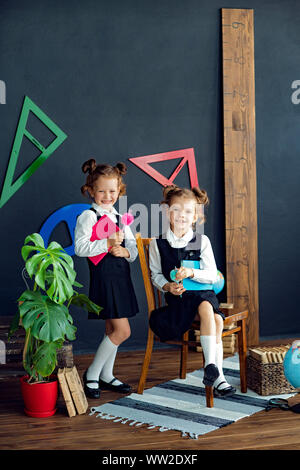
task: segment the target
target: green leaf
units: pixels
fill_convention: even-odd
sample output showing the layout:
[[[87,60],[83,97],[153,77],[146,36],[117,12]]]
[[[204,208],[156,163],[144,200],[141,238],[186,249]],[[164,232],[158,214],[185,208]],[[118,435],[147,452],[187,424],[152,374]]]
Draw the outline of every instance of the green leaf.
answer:
[[[99,314],[103,308],[94,303],[84,294],[76,294],[71,298],[70,303],[76,306],[84,309],[90,312],[96,313]]]
[[[77,287],[82,288],[83,286],[83,285],[76,281],[74,281],[73,284],[76,288]]]
[[[23,293],[19,299],[22,303],[19,307],[20,314],[24,328],[27,330],[31,327],[31,334],[38,339],[47,342],[52,342],[60,339],[63,341],[66,335],[70,339],[75,339],[75,335],[76,327],[72,326],[73,321],[66,306],[55,303],[51,299],[43,297],[39,291],[33,292],[28,290]]]
[[[49,297],[55,302],[59,304],[63,304],[67,300],[71,298],[73,294],[73,285],[75,280],[76,274],[72,257],[67,254],[57,242],[51,242],[47,248],[44,247],[44,243],[42,238],[39,234],[35,233],[25,238],[25,244],[22,249],[22,255],[26,263],[26,269],[31,278],[34,276],[35,283],[42,289],[46,290]],[[46,275],[46,271],[52,269],[53,277]],[[28,243],[33,243],[33,245],[25,245]],[[47,280],[47,288],[45,283]]]
[[[47,267],[51,264],[51,260],[49,258],[48,260],[42,259],[40,263],[39,268],[35,276],[35,281],[39,287],[40,287],[44,290],[46,290],[47,289],[46,284],[46,279]]]
[[[25,242],[24,240],[24,245],[25,245],[30,242],[33,242],[34,245],[37,246],[44,248],[44,241],[42,237],[39,233],[34,233],[26,237]]]
[[[35,369],[38,373],[44,377],[50,376],[54,370],[57,362],[57,349],[62,347],[63,341],[55,341],[57,342],[44,343],[38,347],[33,357],[33,365]]]
[[[44,253],[36,253],[38,254],[34,254],[31,258],[27,259],[26,264],[26,269],[30,277],[32,277],[36,272],[38,275],[39,271],[42,271],[44,267],[45,269],[45,265],[46,263],[46,268],[51,262],[51,258],[50,260],[47,256],[46,259]]]
[[[72,282],[70,282],[60,270],[56,270],[53,276],[53,280],[50,286],[46,291],[48,296],[54,301],[60,304],[69,299],[73,295],[73,291]]]
[[[61,250],[61,246],[58,242],[54,241],[52,241],[48,246],[48,248],[51,250],[55,250],[56,248],[59,252]]]
[[[22,256],[24,260],[25,262],[31,252],[35,249],[34,248],[33,246],[23,246],[21,250],[21,251]]]

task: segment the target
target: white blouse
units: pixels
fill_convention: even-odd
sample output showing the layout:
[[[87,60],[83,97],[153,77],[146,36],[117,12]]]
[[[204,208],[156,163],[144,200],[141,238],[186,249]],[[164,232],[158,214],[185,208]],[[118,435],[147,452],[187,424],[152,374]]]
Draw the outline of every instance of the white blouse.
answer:
[[[194,274],[193,280],[198,282],[211,284],[217,279],[217,268],[213,252],[209,238],[203,234],[202,237],[201,250],[200,269],[193,268]],[[149,265],[151,273],[151,278],[154,286],[158,288],[161,291],[165,292],[162,288],[168,281],[162,273],[161,260],[160,254],[157,246],[156,239],[150,241],[149,252]],[[191,228],[182,238],[178,238],[169,227],[166,233],[166,238],[172,248],[181,248],[186,247],[193,237],[193,231]]]
[[[121,215],[112,207],[111,211],[106,210],[95,203],[91,205],[97,212],[97,214],[89,209],[82,212],[77,219],[75,230],[74,242],[75,254],[81,257],[92,257],[104,253],[108,251],[107,243],[107,239],[96,240],[91,242],[90,240],[92,233],[92,229],[97,220],[97,215],[101,216],[106,215],[117,225],[118,221],[116,215]],[[129,250],[130,257],[125,259],[130,262],[133,262],[136,258],[138,254],[135,238],[129,226],[118,227],[124,231],[125,247]]]

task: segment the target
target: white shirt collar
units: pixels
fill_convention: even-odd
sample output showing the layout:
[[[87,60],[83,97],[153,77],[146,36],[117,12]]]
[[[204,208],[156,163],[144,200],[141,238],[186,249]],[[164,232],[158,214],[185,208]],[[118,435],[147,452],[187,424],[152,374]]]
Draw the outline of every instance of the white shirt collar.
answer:
[[[99,215],[109,214],[120,215],[116,210],[113,206],[110,211],[101,207],[102,206],[95,204],[97,203],[92,203],[92,207],[96,210]]]
[[[169,227],[167,231],[166,236],[167,239],[173,248],[173,245],[183,244],[185,245],[193,238],[194,234],[192,229],[190,228],[187,233],[183,235],[184,236],[180,238],[176,236],[173,232],[170,227]]]

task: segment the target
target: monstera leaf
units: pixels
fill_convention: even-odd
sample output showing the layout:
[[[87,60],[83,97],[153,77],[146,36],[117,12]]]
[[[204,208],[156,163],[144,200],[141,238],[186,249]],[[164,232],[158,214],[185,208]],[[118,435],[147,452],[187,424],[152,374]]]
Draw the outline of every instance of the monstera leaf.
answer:
[[[88,311],[88,312],[92,312],[98,314],[99,314],[102,309],[103,311],[103,307],[101,307],[94,303],[84,294],[79,294],[75,292],[69,302],[74,305],[78,307],[82,308]]]
[[[63,341],[55,341],[57,342],[44,343],[38,348],[33,356],[32,361],[33,367],[37,373],[43,377],[47,377],[51,375],[54,370],[56,365],[57,351],[58,348],[62,347]]]
[[[18,300],[20,302],[19,306],[20,316],[22,320],[22,325],[26,331],[30,329],[32,334],[36,339],[44,341],[48,343],[59,340],[64,340],[65,336],[70,340],[74,340],[76,328],[73,324],[73,320],[66,306],[57,304],[47,297],[45,299],[39,291],[34,292],[26,290]]]
[[[63,304],[67,300],[71,298],[73,294],[73,285],[75,281],[76,273],[73,269],[74,265],[72,257],[68,255],[58,243],[53,241],[45,248],[43,239],[37,232],[26,237],[21,253],[25,263],[26,269],[30,277],[34,276],[36,284],[46,292],[50,299],[59,304]]]

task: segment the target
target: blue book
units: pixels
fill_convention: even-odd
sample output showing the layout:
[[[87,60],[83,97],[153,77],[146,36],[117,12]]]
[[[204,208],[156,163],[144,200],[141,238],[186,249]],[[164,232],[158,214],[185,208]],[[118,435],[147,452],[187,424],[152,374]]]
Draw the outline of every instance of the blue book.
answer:
[[[185,278],[187,279],[183,279],[183,287],[187,290],[213,290],[213,284],[209,284],[197,282],[190,278]],[[181,266],[191,268],[200,269],[200,261],[198,260],[182,260],[181,262]]]

